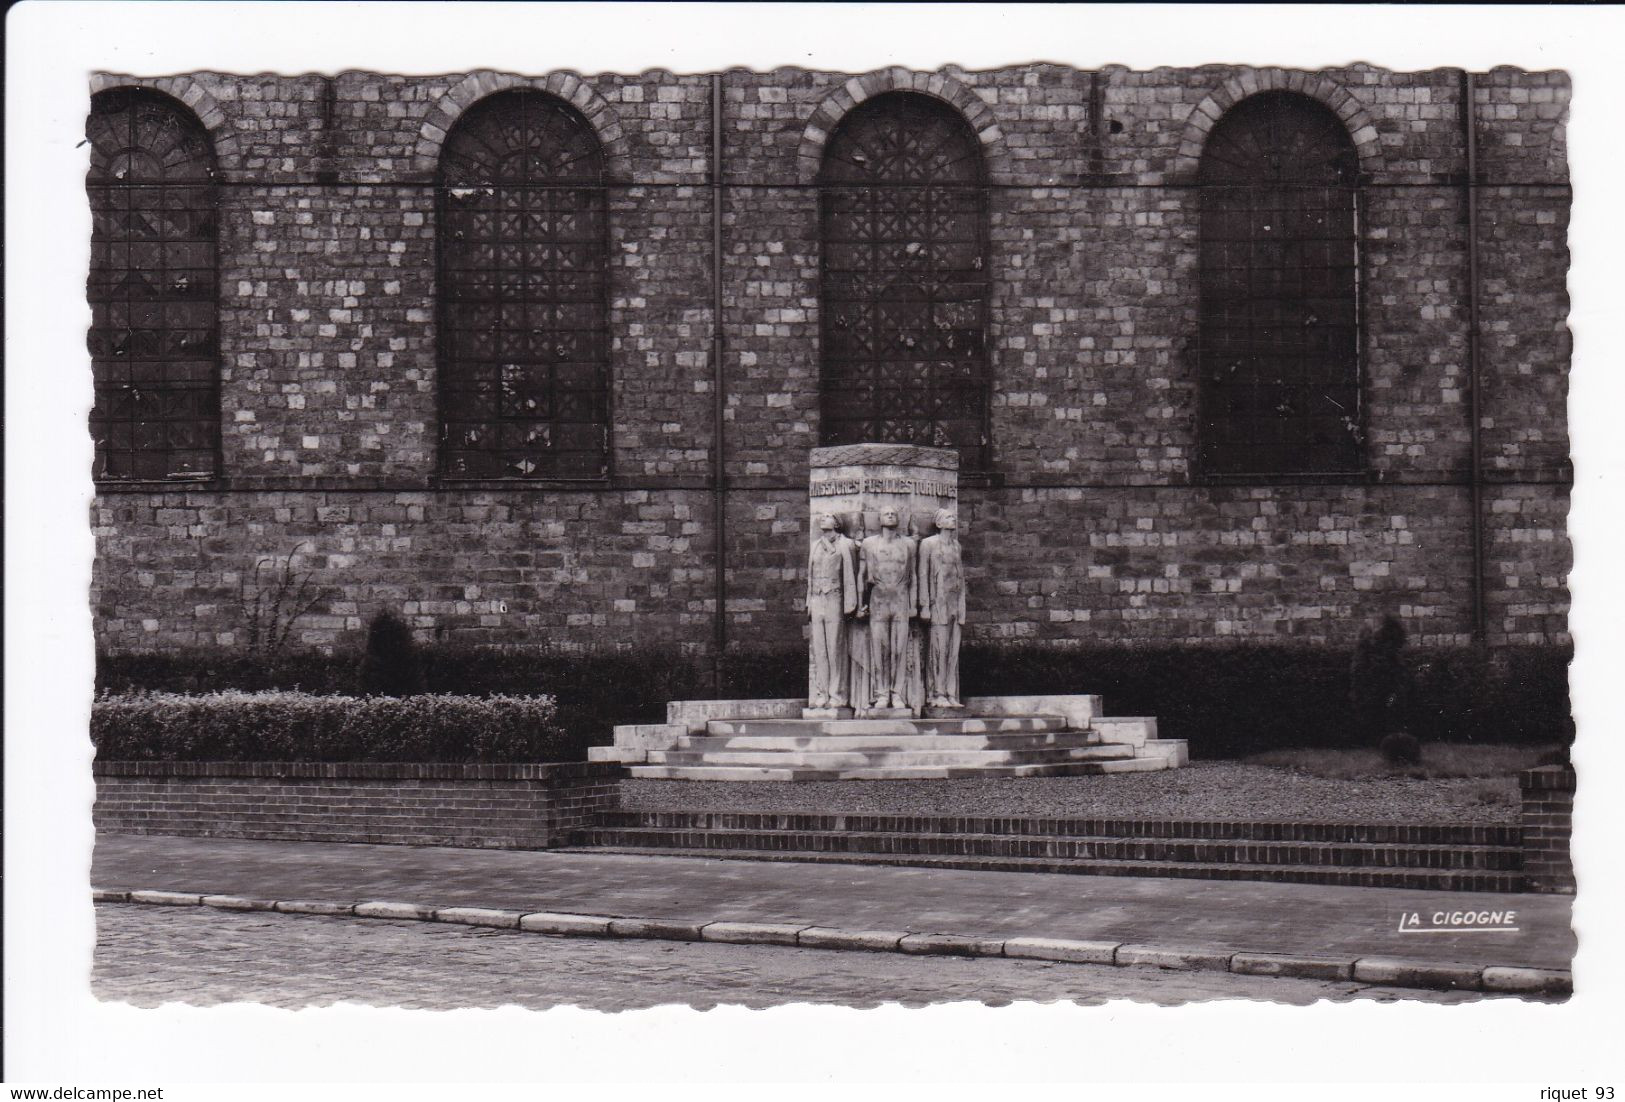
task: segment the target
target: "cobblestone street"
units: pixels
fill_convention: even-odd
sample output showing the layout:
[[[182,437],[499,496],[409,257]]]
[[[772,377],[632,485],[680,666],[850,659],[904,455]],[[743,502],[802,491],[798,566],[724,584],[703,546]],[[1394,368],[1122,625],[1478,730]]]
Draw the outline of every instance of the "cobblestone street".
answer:
[[[779,947],[629,940],[567,939],[437,924],[226,912],[205,908],[99,905],[93,988],[98,997],[149,1008],[171,1000],[203,1005],[243,1000],[290,1008],[346,1001],[424,1009],[518,1005],[535,1009],[567,1004],[602,1010],[636,1009],[665,1004],[770,1006],[801,1002],[870,1006],[893,1001],[910,1005],[969,1000],[988,1002],[1076,1000],[1090,1005],[1124,997],[1167,1005],[1214,998],[1265,999],[1297,1004],[1355,998],[1453,1003],[1483,998],[1475,993],[1390,990],[1356,984],[994,959],[926,958]]]

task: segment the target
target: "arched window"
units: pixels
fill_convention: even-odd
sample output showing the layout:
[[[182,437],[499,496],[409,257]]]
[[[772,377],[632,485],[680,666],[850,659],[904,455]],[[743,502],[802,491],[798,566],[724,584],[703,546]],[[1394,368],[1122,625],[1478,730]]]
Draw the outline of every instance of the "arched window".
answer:
[[[441,472],[450,478],[595,478],[607,475],[609,407],[606,227],[603,152],[586,118],[566,103],[543,92],[521,89],[495,93],[468,109],[448,133],[439,162],[437,217],[439,247]]]
[[[1359,470],[1362,464],[1358,295],[1359,159],[1346,128],[1331,110],[1303,94],[1271,91],[1245,98],[1220,119],[1207,139],[1201,159],[1200,384],[1200,449],[1202,470],[1214,474],[1334,473]]]
[[[991,381],[986,343],[989,280],[984,173],[979,140],[964,118],[949,105],[922,93],[894,92],[870,98],[846,115],[826,145],[821,172],[822,292],[821,434],[823,443],[910,443],[958,449],[963,470],[988,468]]]
[[[217,351],[217,226],[214,149],[206,129],[182,104],[157,92],[131,88],[106,90],[93,97],[87,128],[91,166],[86,182],[93,216],[91,268],[87,288],[93,319],[88,341],[96,392],[90,423],[95,444],[95,477],[104,481],[198,480],[217,472],[219,444],[219,393]]]

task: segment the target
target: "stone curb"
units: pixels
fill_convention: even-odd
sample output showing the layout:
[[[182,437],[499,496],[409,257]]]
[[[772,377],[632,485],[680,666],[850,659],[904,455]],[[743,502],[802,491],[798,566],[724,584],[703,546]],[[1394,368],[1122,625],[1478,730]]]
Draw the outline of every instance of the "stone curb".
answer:
[[[1126,966],[1152,966],[1168,970],[1183,970],[1228,971],[1233,954],[1223,951],[1135,944],[1125,944],[1117,947],[1113,963]]]
[[[605,916],[599,916],[542,912],[536,912],[523,915],[517,928],[524,931],[559,936],[576,936],[609,937],[612,920]]]
[[[268,911],[275,910],[275,901],[225,895],[208,895],[201,898],[201,904],[219,909],[241,911]]]
[[[776,924],[745,922],[711,922],[701,928],[702,940],[724,943],[745,944],[771,944],[797,946],[799,934],[808,927],[791,924]]]
[[[971,957],[993,957],[1177,970],[1225,971],[1240,975],[1332,980],[1431,990],[1472,990],[1504,994],[1572,995],[1572,970],[1513,966],[1446,964],[1381,957],[1333,958],[1036,937],[988,938],[903,930],[854,930],[783,923],[718,921],[699,923],[586,914],[517,911],[472,907],[442,907],[387,901],[348,903],[305,900],[272,901],[243,897],[166,891],[92,889],[92,902],[180,906],[207,906],[228,910],[433,922],[510,929],[547,935],[793,946],[807,948]]]
[[[520,920],[523,916],[522,912],[470,907],[437,908],[433,921],[475,926],[510,929],[517,929]]]
[[[1255,953],[1237,953],[1231,957],[1229,969],[1234,974],[1261,976],[1275,976],[1329,980],[1347,980],[1352,978],[1355,960]]]
[[[816,926],[807,928],[798,934],[797,943],[800,947],[846,950],[895,952],[908,931],[871,930],[852,931]]]
[[[1004,956],[1004,942],[1000,940],[951,935],[924,933],[909,933],[899,940],[898,949],[906,954],[969,956]]]
[[[276,902],[274,908],[278,913],[332,916],[354,916],[354,905],[322,901],[289,900]]]

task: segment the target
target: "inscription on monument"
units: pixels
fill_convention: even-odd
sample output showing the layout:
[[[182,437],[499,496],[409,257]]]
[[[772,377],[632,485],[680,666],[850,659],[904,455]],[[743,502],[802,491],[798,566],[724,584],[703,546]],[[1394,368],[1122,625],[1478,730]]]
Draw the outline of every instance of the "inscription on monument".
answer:
[[[813,481],[810,486],[810,496],[835,496],[862,493],[887,493],[918,494],[947,498],[957,498],[957,484],[949,482],[925,479],[905,478],[867,477],[863,478],[835,479]]]

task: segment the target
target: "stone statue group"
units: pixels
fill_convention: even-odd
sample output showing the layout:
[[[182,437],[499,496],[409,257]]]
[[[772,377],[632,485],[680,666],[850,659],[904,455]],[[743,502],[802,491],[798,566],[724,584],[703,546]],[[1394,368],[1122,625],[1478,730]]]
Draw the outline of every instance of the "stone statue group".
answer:
[[[958,657],[966,609],[964,577],[955,512],[943,508],[934,515],[938,532],[918,542],[899,532],[899,512],[889,507],[879,511],[880,532],[857,541],[844,536],[836,516],[819,517],[820,534],[809,555],[807,606],[811,627],[809,705],[814,708],[854,707],[858,710],[906,709],[917,713],[921,704],[937,707],[960,707]],[[928,642],[923,670],[910,628],[917,619]]]

